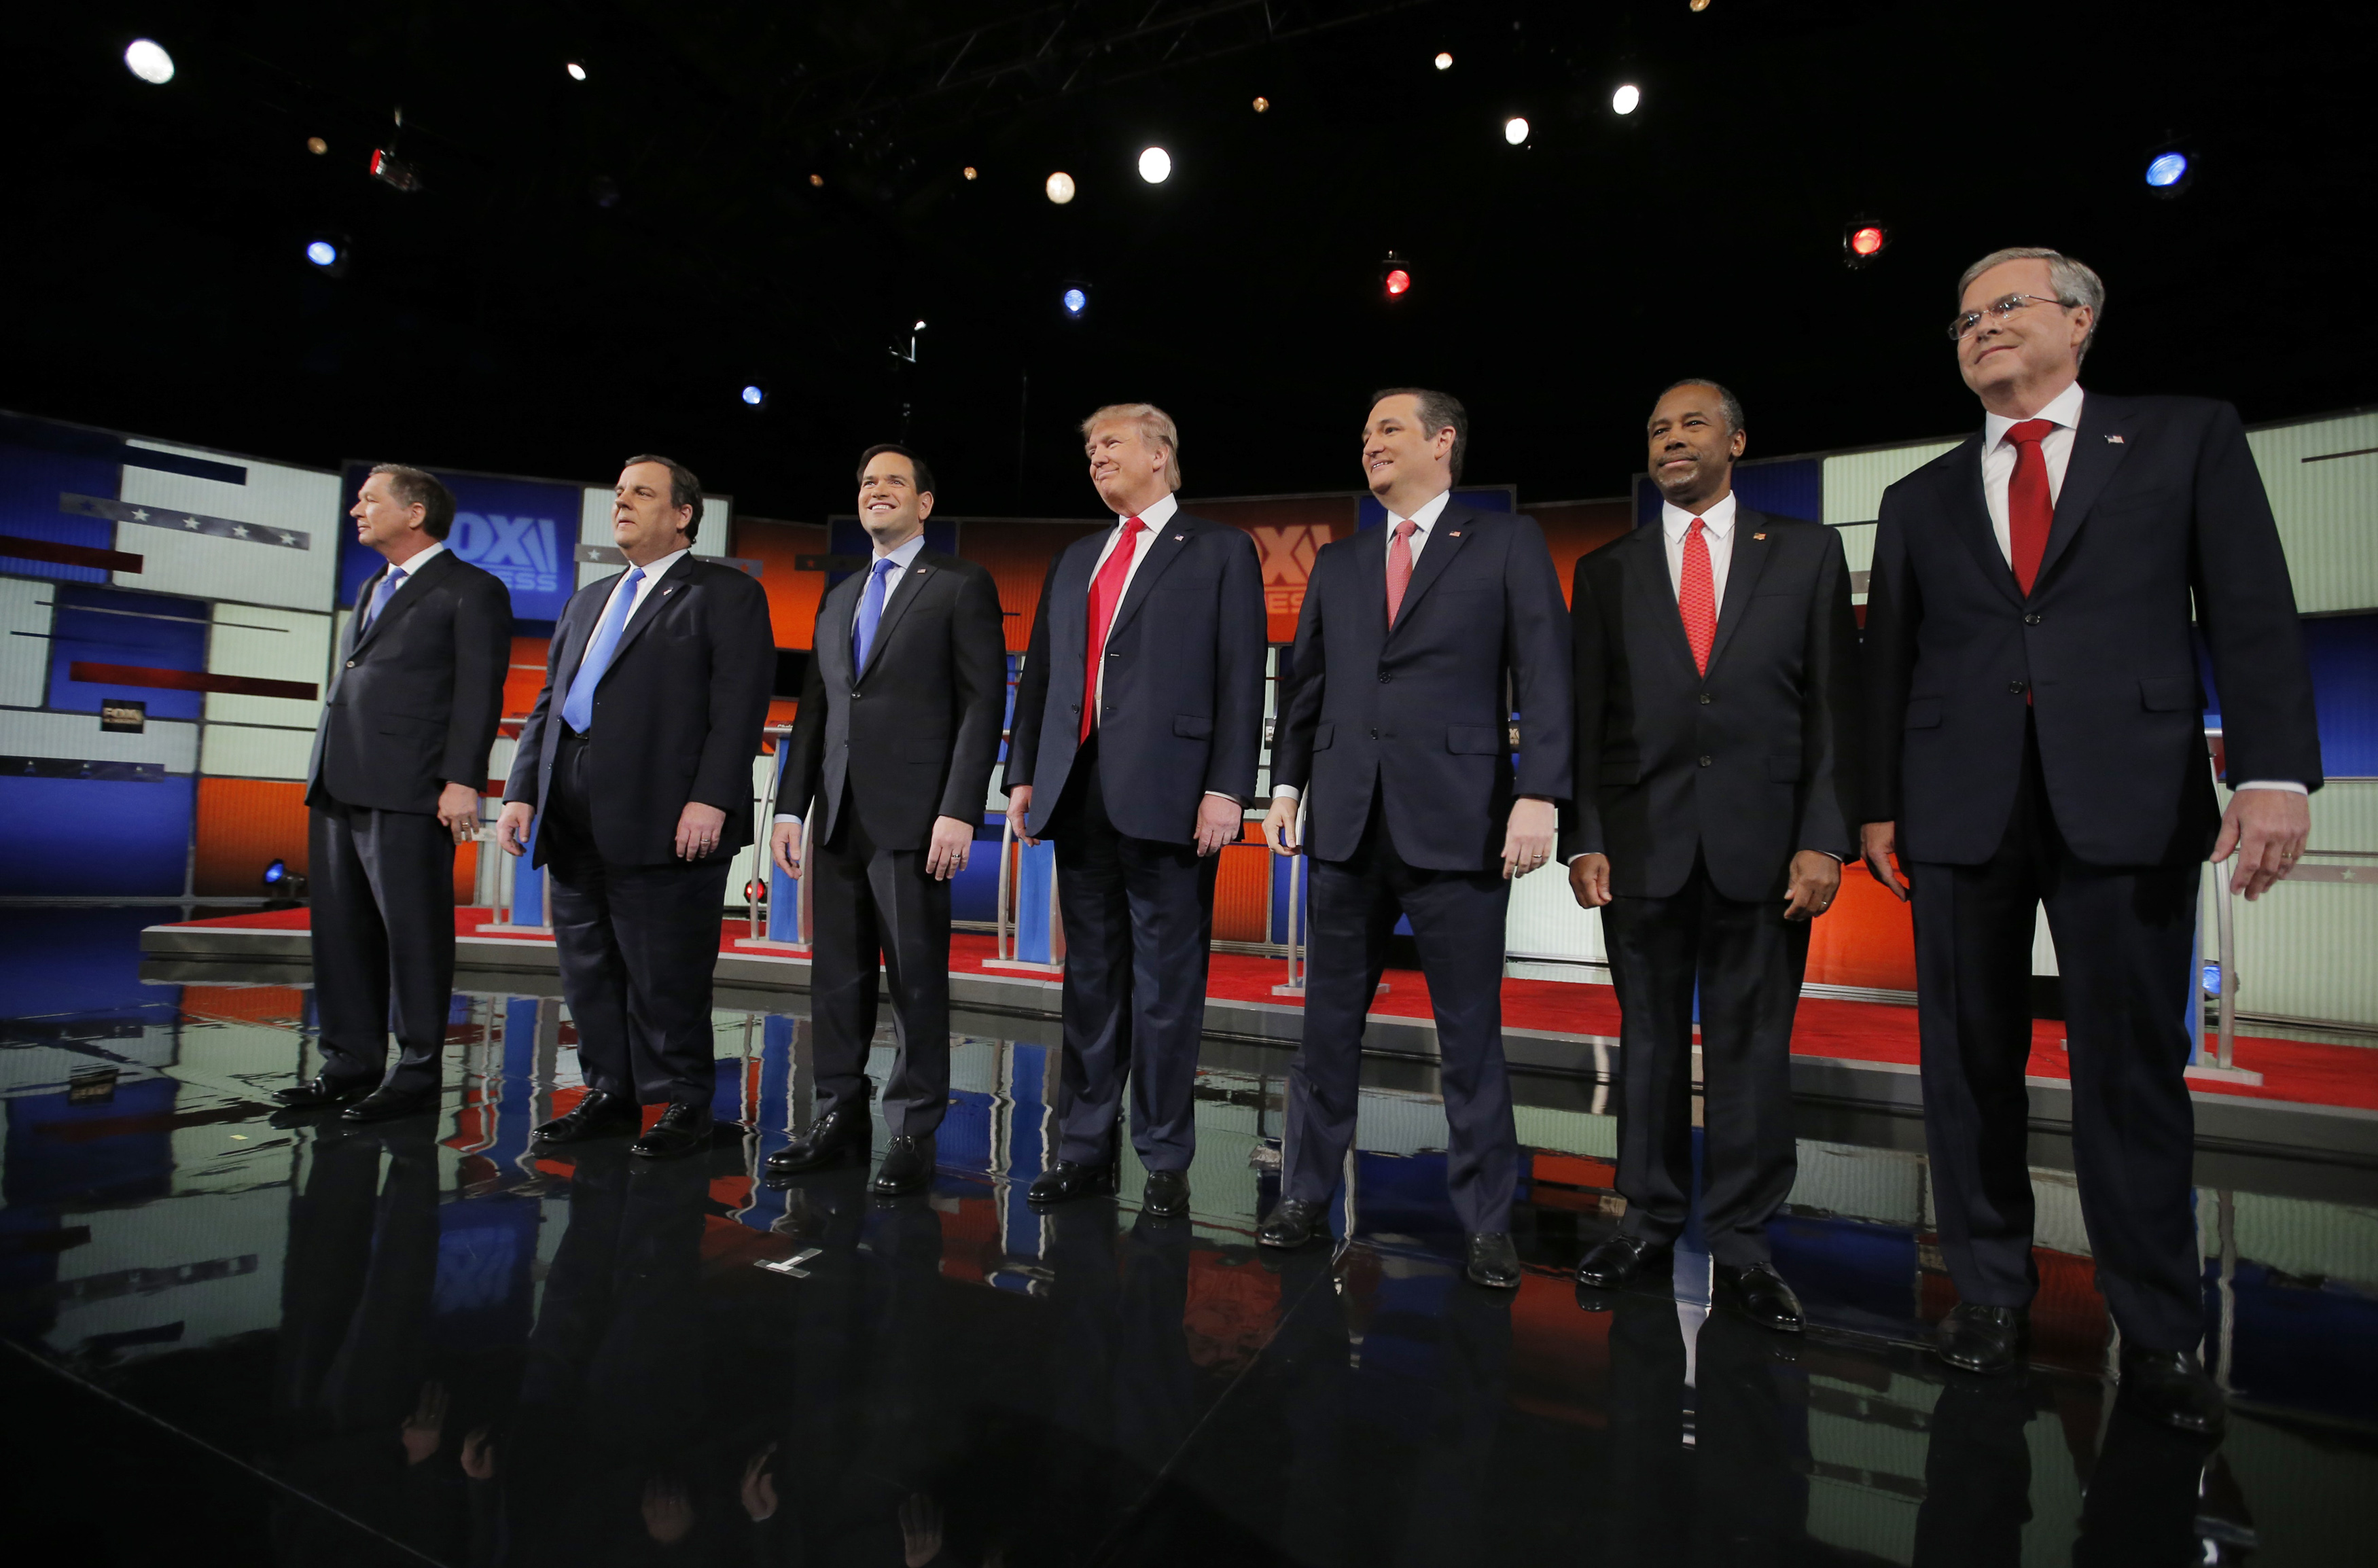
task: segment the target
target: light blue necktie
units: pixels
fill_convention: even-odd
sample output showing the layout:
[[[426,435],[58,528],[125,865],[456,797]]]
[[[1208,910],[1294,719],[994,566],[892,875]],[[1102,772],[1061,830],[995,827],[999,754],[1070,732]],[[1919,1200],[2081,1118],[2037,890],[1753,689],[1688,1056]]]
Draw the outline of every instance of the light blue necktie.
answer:
[[[562,706],[562,717],[570,728],[582,735],[590,731],[594,693],[612,658],[646,574],[640,566],[629,573],[623,589],[614,594],[605,616],[584,655]]]
[[[883,611],[889,577],[897,568],[897,562],[890,557],[882,557],[874,563],[868,586],[863,591],[854,627],[854,676],[863,671]]]
[[[401,568],[391,568],[384,574],[368,604],[358,637],[368,632],[370,627],[377,623],[393,592],[408,574]]]

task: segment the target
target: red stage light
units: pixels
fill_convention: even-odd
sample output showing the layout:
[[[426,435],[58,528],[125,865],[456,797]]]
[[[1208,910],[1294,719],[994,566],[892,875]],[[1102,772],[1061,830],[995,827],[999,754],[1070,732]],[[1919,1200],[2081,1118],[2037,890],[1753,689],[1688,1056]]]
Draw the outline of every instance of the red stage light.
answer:
[[[1387,272],[1384,281],[1387,293],[1391,297],[1400,296],[1408,292],[1411,283],[1410,274],[1402,269],[1395,269]]]
[[[1879,226],[1868,225],[1856,229],[1851,238],[1851,249],[1857,255],[1863,257],[1872,257],[1881,249],[1886,242],[1884,233]]]

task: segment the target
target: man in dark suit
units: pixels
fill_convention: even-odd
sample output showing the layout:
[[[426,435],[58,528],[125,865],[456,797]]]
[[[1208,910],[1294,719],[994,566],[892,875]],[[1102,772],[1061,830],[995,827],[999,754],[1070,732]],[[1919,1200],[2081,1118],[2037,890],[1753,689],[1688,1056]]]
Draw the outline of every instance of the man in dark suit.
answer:
[[[1192,1097],[1204,1007],[1218,854],[1243,832],[1243,804],[1255,791],[1263,710],[1266,618],[1255,545],[1243,531],[1182,513],[1177,426],[1160,409],[1143,403],[1102,407],[1082,425],[1092,483],[1118,522],[1063,551],[1048,572],[1016,691],[1004,783],[1017,836],[1052,839],[1066,946],[1060,1148],[1027,1196],[1043,1206],[1112,1189],[1115,1122],[1128,1078],[1133,1143],[1148,1173],[1143,1209],[1160,1217],[1185,1213],[1195,1135]]]
[[[436,1105],[454,965],[453,849],[475,832],[510,652],[510,599],[499,580],[454,556],[443,544],[454,517],[454,497],[436,477],[417,468],[381,463],[366,478],[352,511],[359,542],[379,552],[386,564],[365,583],[344,637],[319,722],[308,773],[311,932],[322,1065],[318,1077],[276,1094],[282,1104],[303,1109],[346,1104],[345,1118],[365,1122],[414,1114]],[[392,1003],[400,1053],[392,1071],[384,1069]]]
[[[1854,740],[1858,730],[1857,637],[1841,536],[1822,524],[1767,516],[1738,505],[1730,479],[1747,441],[1738,400],[1715,382],[1687,379],[1666,389],[1648,422],[1650,473],[1664,497],[1660,521],[1579,559],[1574,584],[1576,793],[1560,844],[1579,904],[1602,909],[1611,970],[1623,1013],[1618,1190],[1629,1203],[1620,1231],[1589,1251],[1578,1271],[1581,1285],[1615,1289],[1648,1273],[1664,1287],[1693,1195],[1693,1039],[1697,997],[1705,1077],[1703,1219],[1719,1300],[1765,1327],[1797,1333],[1800,1304],[1773,1267],[1765,1227],[1786,1199],[1796,1173],[1788,1047],[1814,920],[1831,905],[1856,843]]]
[[[1874,876],[1904,899],[1913,887],[1926,1117],[1941,1248],[1962,1300],[1942,1328],[1940,1354],[1967,1371],[2002,1371],[2020,1361],[2035,1288],[2024,1074],[2033,1037],[2027,999],[2036,907],[2045,902],[2061,976],[2081,1200],[2101,1288],[2121,1334],[2123,1398],[2187,1432],[2214,1431],[2224,1404],[2196,1355],[2204,1323],[2192,1196],[2192,1109],[2183,1072],[2192,1045],[2185,1023],[2202,859],[2239,856],[2229,886],[2253,899],[2291,869],[2309,831],[2308,792],[2322,782],[2319,739],[2287,562],[2241,425],[2228,405],[2196,399],[2084,396],[2076,377],[2102,310],[2103,284],[2087,267],[2048,249],[1998,251],[1966,270],[1952,330],[1961,372],[1987,410],[1984,432],[1890,487],[1881,501],[1868,612],[1864,855]],[[2229,776],[2243,781],[2222,811],[2209,769],[2192,606],[2219,688]]]
[[[588,1093],[570,1111],[537,1128],[540,1140],[565,1144],[636,1130],[642,1103],[668,1107],[632,1147],[646,1157],[680,1157],[708,1144],[715,1087],[710,1009],[727,874],[735,851],[752,841],[751,760],[757,754],[774,676],[775,656],[765,595],[742,571],[692,556],[703,505],[697,477],[665,457],[631,458],[615,487],[614,534],[630,569],[581,589],[565,607],[549,646],[548,675],[520,739],[497,832],[509,854],[529,854],[533,821],[544,810],[533,863],[549,868],[548,904]]]
[[[811,876],[814,927],[811,996],[816,1032],[817,1112],[805,1132],[767,1158],[771,1174],[787,1175],[867,1155],[871,1140],[864,1063],[875,1031],[879,956],[892,988],[898,1048],[883,1103],[891,1143],[873,1188],[883,1194],[921,1189],[932,1170],[930,1141],[948,1104],[951,879],[967,865],[1000,740],[1005,700],[1004,632],[995,582],[982,566],[925,547],[923,527],[934,503],[931,468],[906,448],[885,444],[862,455],[857,506],[874,546],[871,563],[823,595],[794,726],[783,748],[772,854],[787,877]],[[801,856],[802,819],[816,802],[815,845],[806,867]]]
[[[1313,1238],[1356,1129],[1362,1035],[1399,913],[1408,916],[1420,950],[1437,1029],[1453,1205],[1465,1231],[1465,1273],[1477,1284],[1516,1287],[1519,1267],[1508,1229],[1519,1162],[1502,1042],[1500,999],[1509,879],[1543,866],[1554,849],[1556,802],[1571,793],[1569,630],[1555,567],[1532,519],[1479,511],[1451,499],[1469,436],[1466,411],[1446,393],[1398,388],[1375,396],[1362,442],[1364,477],[1387,513],[1387,527],[1325,545],[1310,572],[1273,758],[1274,797],[1264,829],[1274,852],[1312,855],[1311,946],[1303,1044],[1291,1071],[1280,1201],[1258,1230],[1263,1245],[1295,1248]],[[1507,731],[1515,700],[1522,727],[1516,779]],[[1300,844],[1300,795],[1310,822]]]

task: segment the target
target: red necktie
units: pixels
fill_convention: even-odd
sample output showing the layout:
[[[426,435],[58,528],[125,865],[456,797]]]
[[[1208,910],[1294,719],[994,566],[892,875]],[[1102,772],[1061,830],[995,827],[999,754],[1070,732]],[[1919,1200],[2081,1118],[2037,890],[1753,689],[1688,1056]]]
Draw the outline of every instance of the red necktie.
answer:
[[[1087,743],[1095,726],[1101,669],[1106,640],[1136,553],[1136,539],[1146,526],[1138,516],[1124,518],[1117,542],[1093,580],[1088,599],[1088,639],[1085,669],[1086,678],[1080,740]]]
[[[1405,519],[1396,524],[1387,555],[1387,605],[1388,626],[1393,627],[1412,574],[1413,562],[1409,541],[1417,525],[1412,520]]]
[[[1683,546],[1678,604],[1685,629],[1699,673],[1707,676],[1716,627],[1716,604],[1711,557],[1705,538],[1706,525],[1702,518],[1693,518]]]
[[[2032,419],[2011,425],[2004,437],[2016,446],[2016,460],[2008,492],[2009,546],[2012,566],[2021,591],[2027,596],[2036,579],[2052,523],[2053,505],[2042,440],[2058,426],[2047,419]]]

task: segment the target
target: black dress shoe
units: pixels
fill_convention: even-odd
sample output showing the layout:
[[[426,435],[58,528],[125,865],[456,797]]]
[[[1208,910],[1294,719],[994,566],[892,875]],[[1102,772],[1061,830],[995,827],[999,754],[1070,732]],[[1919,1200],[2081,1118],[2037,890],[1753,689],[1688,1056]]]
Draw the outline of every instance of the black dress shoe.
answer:
[[[1771,1331],[1796,1334],[1803,1331],[1802,1307],[1792,1288],[1769,1263],[1747,1267],[1719,1264],[1714,1271],[1715,1296],[1743,1319]]]
[[[679,1101],[669,1106],[653,1126],[629,1146],[631,1154],[649,1159],[672,1159],[692,1155],[710,1146],[715,1119],[707,1107]]]
[[[1520,1283],[1521,1274],[1516,1248],[1507,1232],[1471,1233],[1466,1238],[1465,1276],[1474,1284],[1495,1288],[1516,1288]]]
[[[1673,1244],[1624,1234],[1611,1236],[1590,1250],[1579,1265],[1575,1275],[1579,1286],[1600,1290],[1622,1289],[1649,1275],[1663,1286],[1673,1282]]]
[[[1060,1160],[1036,1178],[1027,1191],[1027,1202],[1038,1208],[1099,1194],[1110,1194],[1114,1191],[1113,1169],[1111,1164],[1089,1165]]]
[[[847,1161],[864,1161],[871,1143],[871,1125],[864,1108],[847,1108],[831,1112],[813,1120],[806,1131],[766,1157],[765,1167],[770,1174],[787,1176],[838,1166]]]
[[[591,1090],[567,1113],[537,1126],[533,1136],[547,1143],[572,1143],[636,1131],[641,1119],[637,1106],[623,1097]]]
[[[1185,1172],[1164,1170],[1150,1172],[1143,1195],[1142,1213],[1159,1218],[1171,1218],[1185,1215],[1189,1210],[1190,1190]]]
[[[372,1094],[379,1083],[375,1079],[366,1079],[344,1083],[334,1082],[326,1076],[319,1076],[274,1092],[272,1097],[282,1106],[294,1109],[313,1109],[348,1104]]]
[[[439,1104],[439,1091],[434,1088],[418,1091],[401,1091],[383,1087],[347,1107],[342,1115],[342,1120],[358,1123],[380,1122],[434,1111]]]
[[[888,1142],[886,1154],[871,1184],[871,1191],[878,1195],[895,1195],[916,1191],[924,1188],[934,1170],[928,1140],[909,1137],[894,1137]]]
[[[1316,1202],[1283,1198],[1259,1225],[1257,1239],[1262,1246],[1281,1249],[1302,1248],[1312,1239],[1326,1211],[1326,1203]]]
[[[2219,1435],[2226,1423],[2226,1400],[2192,1350],[2153,1351],[2125,1346],[2121,1353],[2119,1401],[2135,1411],[2191,1437],[2211,1437]]]
[[[1981,1375],[1996,1375],[2014,1370],[2022,1364],[2029,1330],[2027,1309],[1960,1302],[1937,1330],[1935,1351],[1944,1362],[1954,1369]]]

